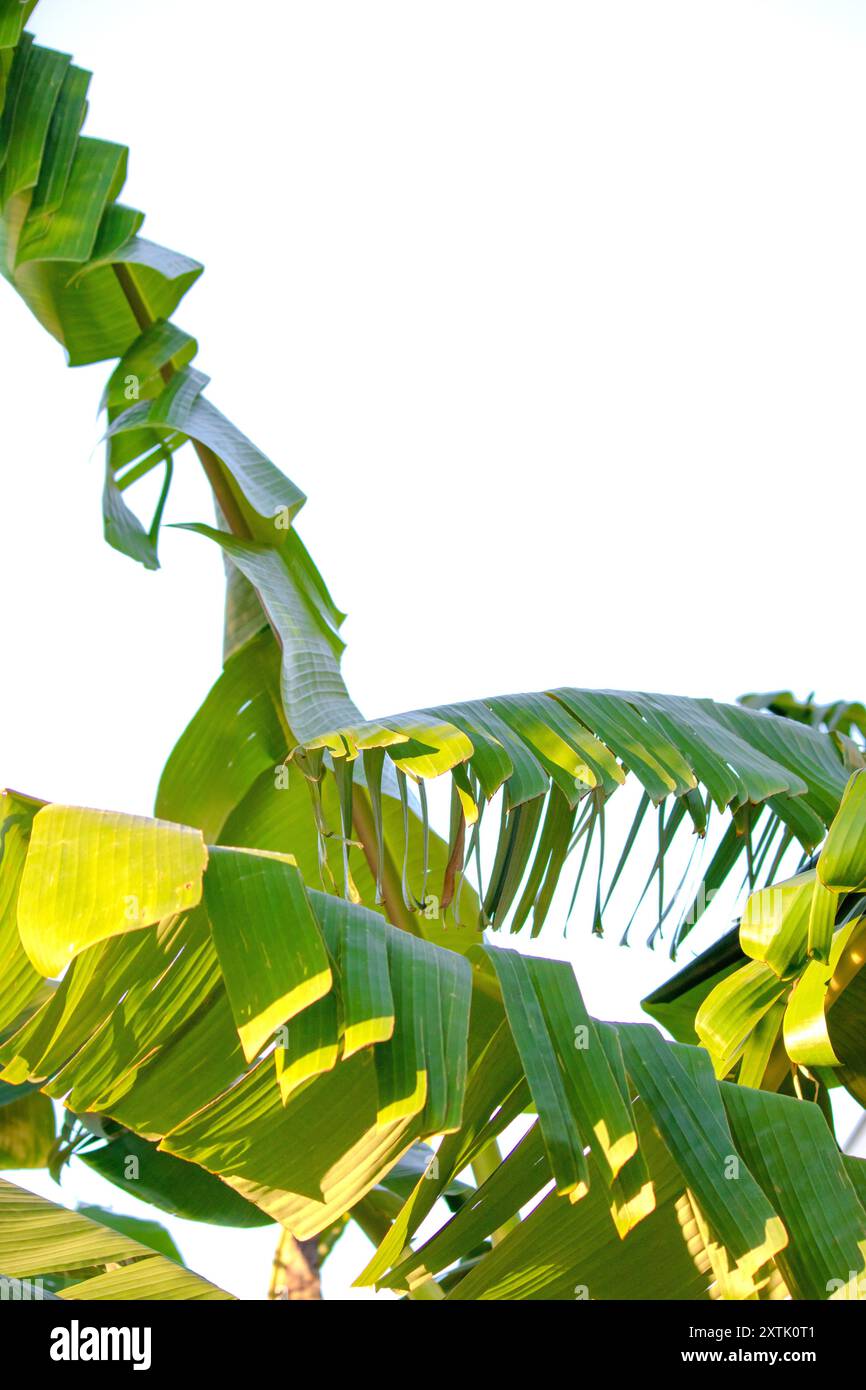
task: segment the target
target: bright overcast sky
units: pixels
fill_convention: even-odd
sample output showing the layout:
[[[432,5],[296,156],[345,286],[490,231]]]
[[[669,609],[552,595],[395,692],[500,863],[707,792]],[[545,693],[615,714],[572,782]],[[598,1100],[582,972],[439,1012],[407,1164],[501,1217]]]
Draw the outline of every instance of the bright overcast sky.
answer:
[[[369,716],[452,699],[561,684],[642,688],[732,698],[746,689],[789,688],[830,698],[866,696],[851,616],[860,591],[859,548],[848,519],[861,496],[866,362],[866,17],[855,0],[511,3],[259,0],[248,7],[216,0],[41,0],[30,29],[95,72],[87,132],[132,146],[125,200],[148,213],[144,235],[205,261],[206,273],[176,316],[199,340],[211,398],[310,496],[298,527],[348,618],[345,669],[355,700]],[[219,670],[222,566],[213,548],[186,532],[164,533],[160,574],[149,574],[102,543],[97,405],[107,367],[65,371],[63,353],[2,284],[4,401],[2,778],[7,784],[56,800],[149,813],[162,761]],[[587,941],[584,919],[571,949],[592,1007],[624,1016],[670,967],[664,958]],[[264,1291],[273,1233],[211,1235],[174,1222],[183,1253],[203,1272],[250,1298]],[[181,460],[168,520],[211,519],[209,498],[193,457]],[[364,1257],[361,1237],[335,1260],[326,1291],[339,1298]],[[131,1210],[119,1193],[83,1179],[66,1176],[65,1201],[83,1194]]]

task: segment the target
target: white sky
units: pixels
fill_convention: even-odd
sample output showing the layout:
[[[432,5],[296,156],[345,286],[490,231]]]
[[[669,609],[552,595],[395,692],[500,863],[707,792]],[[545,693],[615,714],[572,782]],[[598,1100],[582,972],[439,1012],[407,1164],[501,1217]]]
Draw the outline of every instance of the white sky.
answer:
[[[561,684],[634,687],[731,698],[745,690],[788,687],[826,697],[866,695],[851,633],[861,574],[851,527],[864,451],[866,19],[854,0],[516,3],[261,0],[246,10],[219,0],[41,0],[30,29],[95,72],[88,132],[131,145],[125,200],[148,213],[144,235],[204,260],[207,270],[176,316],[203,344],[197,364],[213,378],[208,396],[310,495],[298,527],[348,617],[345,673],[367,716],[475,695]],[[222,569],[215,549],[191,534],[164,532],[161,573],[148,574],[101,541],[102,460],[95,411],[108,366],[66,372],[61,351],[2,285],[5,461],[0,541],[4,573],[4,657],[0,759],[4,782],[47,798],[148,813],[164,757],[220,669]],[[571,953],[591,1008],[633,1018],[639,998],[671,971],[665,956],[589,941],[583,919],[568,942],[544,940],[543,950]],[[272,1231],[236,1236],[171,1223],[188,1262],[245,1297],[266,1289]],[[177,471],[168,520],[210,519],[209,497],[192,456]],[[328,1295],[341,1298],[364,1259],[360,1235],[326,1266]],[[64,1181],[65,1198],[133,1205],[77,1167]]]

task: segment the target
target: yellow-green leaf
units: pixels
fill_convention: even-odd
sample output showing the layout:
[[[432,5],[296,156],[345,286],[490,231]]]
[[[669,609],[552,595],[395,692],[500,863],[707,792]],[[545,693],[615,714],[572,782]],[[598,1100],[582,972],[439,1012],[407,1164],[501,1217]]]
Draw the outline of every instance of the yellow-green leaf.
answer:
[[[200,899],[207,851],[199,831],[186,826],[135,816],[51,804],[36,813],[18,901],[18,924],[23,946],[36,969],[45,977],[58,975],[75,955],[103,939],[149,926],[194,906]]]
[[[866,880],[866,774],[866,768],[853,773],[848,783],[838,812],[830,827],[826,841],[818,860],[817,868],[818,876],[826,886],[838,890],[854,890]]]
[[[753,893],[748,899],[740,925],[740,944],[745,954],[754,960],[765,961],[779,977],[784,977],[805,960],[808,947],[809,926],[815,879],[815,872],[806,872]]]

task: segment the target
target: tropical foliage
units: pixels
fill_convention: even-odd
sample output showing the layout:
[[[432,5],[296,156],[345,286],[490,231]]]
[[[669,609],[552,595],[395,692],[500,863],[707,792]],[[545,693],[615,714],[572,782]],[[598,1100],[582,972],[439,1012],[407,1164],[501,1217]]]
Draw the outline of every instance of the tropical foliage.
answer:
[[[127,150],[81,134],[89,75],[23,29],[35,3],[0,0],[0,269],[75,365],[108,360],[104,527],[110,545],[152,569],[176,457],[190,444],[212,487],[219,523],[188,528],[223,550],[228,578],[223,671],[164,767],[153,819],[55,804],[7,791],[0,816],[0,1164],[60,1169],[73,1153],[114,1184],[165,1212],[232,1227],[279,1222],[281,1241],[314,1242],[321,1257],[353,1218],[377,1246],[359,1280],[427,1299],[858,1297],[866,1255],[865,1163],[841,1154],[827,1117],[827,1087],[840,1083],[863,1100],[860,888],[866,881],[860,706],[809,717],[779,696],[735,706],[690,698],[573,688],[495,697],[364,721],[342,680],[341,614],[295,527],[304,496],[206,397],[194,339],[171,318],[202,266],[141,237],[143,214],[120,203]],[[739,928],[646,1002],[674,1042],[649,1024],[612,1024],[590,1018],[570,965],[499,945],[485,929],[540,932],[570,863],[577,863],[572,898],[597,844],[594,927],[598,933],[648,813],[657,816],[656,882],[659,932],[679,896],[665,897],[664,867],[679,832],[706,843],[714,816],[723,824],[701,891],[669,935],[674,952],[702,914],[704,899],[745,863],[751,894]],[[4,1184],[0,1188],[0,1274],[11,1280],[49,1279],[60,1298],[222,1297],[163,1249]],[[611,873],[605,874],[605,808],[630,776],[641,796]],[[129,505],[137,482],[156,469],[164,479],[154,515],[142,522]],[[427,781],[450,780],[450,824],[440,836],[429,823]],[[805,862],[795,878],[775,883],[792,845]],[[502,1156],[497,1140],[517,1127],[523,1136]],[[56,1136],[51,1099],[64,1102],[66,1120]]]

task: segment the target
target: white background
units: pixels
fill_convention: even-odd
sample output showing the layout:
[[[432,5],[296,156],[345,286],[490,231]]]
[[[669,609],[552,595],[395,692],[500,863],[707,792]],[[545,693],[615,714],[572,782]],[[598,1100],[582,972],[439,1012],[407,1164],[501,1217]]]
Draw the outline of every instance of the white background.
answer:
[[[353,695],[367,716],[486,693],[564,684],[635,687],[732,698],[746,689],[788,688],[829,698],[865,695],[857,634],[866,351],[866,97],[863,7],[831,0],[657,3],[349,2],[232,4],[211,0],[42,0],[29,28],[94,71],[88,132],[132,146],[126,201],[148,212],[145,235],[205,261],[208,270],[176,316],[200,341],[212,399],[310,495],[298,527],[348,617],[345,669]],[[7,287],[1,285],[4,442],[0,540],[4,655],[0,763],[7,784],[52,799],[148,813],[162,761],[219,670],[222,568],[214,549],[191,534],[164,532],[161,573],[149,574],[101,542],[99,425],[94,414],[107,366],[66,372],[62,353]],[[665,955],[588,940],[586,914],[543,948],[573,954],[590,1007],[609,1016],[635,1017],[640,996],[671,971]],[[171,1223],[189,1263],[245,1297],[263,1296],[274,1234],[219,1234]],[[209,497],[192,456],[178,468],[168,520],[210,519]],[[342,1298],[365,1256],[359,1235],[327,1266],[327,1294]],[[63,1196],[133,1206],[77,1167],[65,1177]]]

